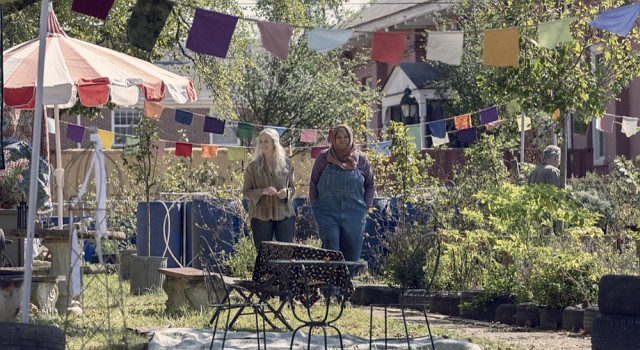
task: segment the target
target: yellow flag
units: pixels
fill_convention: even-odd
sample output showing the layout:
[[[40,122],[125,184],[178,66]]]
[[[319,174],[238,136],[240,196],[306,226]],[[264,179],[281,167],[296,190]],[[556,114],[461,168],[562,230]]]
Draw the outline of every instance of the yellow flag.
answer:
[[[524,130],[531,130],[531,120],[530,118],[525,116],[524,121]],[[521,132],[522,130],[522,119],[520,116],[516,118],[518,127],[518,131]]]
[[[114,133],[109,131],[98,129],[98,136],[100,139],[103,148],[106,149],[111,149],[114,141]]]

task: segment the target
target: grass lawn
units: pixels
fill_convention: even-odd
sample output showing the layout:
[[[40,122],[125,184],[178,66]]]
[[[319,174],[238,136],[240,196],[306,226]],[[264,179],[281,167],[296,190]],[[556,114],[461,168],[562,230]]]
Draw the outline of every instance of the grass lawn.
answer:
[[[32,317],[31,322],[58,326],[64,330],[67,336],[67,349],[144,349],[151,336],[147,334],[140,334],[134,329],[149,329],[174,327],[209,328],[208,321],[213,313],[209,308],[202,311],[182,310],[167,312],[165,306],[166,296],[162,290],[139,296],[130,295],[128,281],[119,281],[117,274],[98,274],[96,275],[84,275],[84,311],[83,316],[64,315],[53,318]],[[369,308],[349,305],[336,325],[343,333],[369,338]],[[388,319],[389,337],[400,337],[404,336],[404,328],[401,321]],[[472,339],[485,349],[506,350],[515,350],[516,348],[482,339]],[[252,331],[253,317],[245,315],[234,326],[235,330]],[[428,334],[425,324],[408,323],[410,336],[424,336]],[[374,336],[383,337],[384,318],[374,315]],[[447,330],[432,327],[433,334],[459,338],[466,338],[464,334],[457,334]],[[298,324],[287,306],[285,316],[295,328]],[[330,312],[338,312],[336,307]],[[271,330],[267,324],[267,330]]]

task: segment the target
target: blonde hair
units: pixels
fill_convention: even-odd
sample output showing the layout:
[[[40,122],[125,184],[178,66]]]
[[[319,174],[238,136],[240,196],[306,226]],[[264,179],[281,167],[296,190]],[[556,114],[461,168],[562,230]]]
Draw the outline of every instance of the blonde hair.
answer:
[[[287,171],[286,153],[284,149],[280,143],[280,138],[278,133],[275,129],[267,128],[262,130],[259,134],[258,139],[262,134],[266,135],[271,138],[274,144],[274,169],[273,169],[275,173],[283,173]],[[259,169],[264,169],[266,165],[264,155],[261,150],[258,142],[255,150],[253,162],[257,162]]]

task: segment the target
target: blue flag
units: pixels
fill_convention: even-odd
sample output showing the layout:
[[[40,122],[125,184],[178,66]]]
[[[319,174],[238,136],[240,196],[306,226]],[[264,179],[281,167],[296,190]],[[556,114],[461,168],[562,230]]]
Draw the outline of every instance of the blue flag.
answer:
[[[631,4],[623,6],[602,12],[599,16],[590,23],[591,26],[597,28],[606,30],[617,34],[621,36],[626,37],[632,29],[640,12],[640,3]]]

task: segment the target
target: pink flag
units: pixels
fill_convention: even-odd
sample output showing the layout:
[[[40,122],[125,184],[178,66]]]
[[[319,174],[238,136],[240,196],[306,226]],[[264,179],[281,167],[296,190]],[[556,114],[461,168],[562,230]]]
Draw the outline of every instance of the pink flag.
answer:
[[[388,63],[395,66],[399,65],[403,57],[406,46],[407,36],[407,32],[373,32],[371,58],[376,61]]]
[[[262,21],[258,21],[257,24],[260,31],[262,44],[264,48],[275,56],[283,60],[287,60],[290,40],[293,32],[293,27],[288,24],[277,23]]]
[[[162,158],[164,154],[165,150],[166,141],[162,140],[157,140],[159,141],[154,141],[151,150],[152,155],[158,158]]]
[[[311,143],[315,143],[317,139],[317,130],[313,129],[303,129],[305,130],[301,130],[300,137],[300,141],[303,142]]]
[[[145,100],[144,104],[144,108],[145,116],[155,120],[159,120],[162,114],[164,107],[158,103],[152,102]]]

